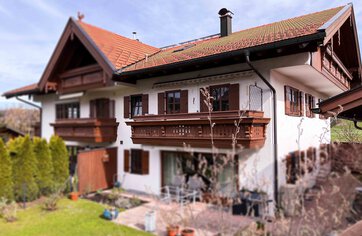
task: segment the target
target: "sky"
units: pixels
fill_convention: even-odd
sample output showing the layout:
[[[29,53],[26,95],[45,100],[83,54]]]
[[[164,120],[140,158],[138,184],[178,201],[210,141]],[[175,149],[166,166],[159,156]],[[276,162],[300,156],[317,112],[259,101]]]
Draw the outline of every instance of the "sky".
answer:
[[[154,0],[150,1],[132,0],[56,0],[0,0],[0,94],[9,90],[33,83],[38,82],[48,62],[66,24],[69,17],[76,17],[78,10],[85,15],[84,21],[127,37],[132,38],[132,32],[136,30],[139,40],[153,46],[160,47],[214,34],[219,32],[219,18],[217,13],[221,8],[225,7],[233,12],[233,31],[236,31],[293,17],[347,4],[352,0],[332,0],[326,1],[318,0],[255,0],[251,1],[231,0],[195,0],[191,1],[181,0]],[[360,46],[362,39],[362,0],[353,1],[359,36]],[[20,105],[13,99],[7,100],[1,96],[0,101],[0,109]]]

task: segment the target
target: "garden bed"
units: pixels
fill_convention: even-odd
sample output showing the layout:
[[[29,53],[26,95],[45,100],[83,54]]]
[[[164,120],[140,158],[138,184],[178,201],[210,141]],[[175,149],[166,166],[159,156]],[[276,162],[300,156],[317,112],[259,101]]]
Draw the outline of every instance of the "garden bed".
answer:
[[[107,205],[120,209],[129,209],[140,206],[141,205],[146,203],[148,202],[138,199],[140,198],[134,197],[127,197],[113,190],[111,191],[113,192],[106,192],[96,193],[90,194],[84,197],[85,199],[93,201],[99,203]]]

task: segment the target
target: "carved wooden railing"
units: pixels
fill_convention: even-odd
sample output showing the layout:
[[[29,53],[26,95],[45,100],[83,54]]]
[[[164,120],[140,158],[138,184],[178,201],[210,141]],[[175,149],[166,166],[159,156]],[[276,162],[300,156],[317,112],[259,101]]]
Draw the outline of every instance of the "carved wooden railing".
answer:
[[[201,112],[201,113],[174,114],[166,115],[149,115],[136,117],[134,121],[126,122],[126,124],[132,127],[132,137],[133,143],[138,144],[169,146],[182,146],[185,144],[194,147],[211,147],[211,131],[209,117],[208,113]],[[264,145],[266,137],[266,127],[271,119],[263,117],[263,112],[251,111],[229,111],[225,112],[213,112],[211,116],[211,121],[215,124],[212,130],[213,141],[215,146],[221,148],[232,148],[232,138],[236,131],[236,124],[240,121],[240,129],[236,136],[235,142],[242,145],[247,148],[259,148]]]
[[[102,70],[99,65],[91,65],[66,71],[59,75],[61,82],[59,88],[59,92],[62,93],[74,92],[79,91],[83,91],[87,89],[101,87],[105,84],[105,78]]]
[[[119,123],[117,123],[115,118],[101,118],[103,119],[95,118],[80,118],[78,119],[68,119],[56,120],[56,123],[51,124],[54,128],[54,133],[66,140],[71,141],[75,141],[95,143],[111,142],[115,142],[117,138],[117,128]]]
[[[348,89],[350,88],[350,82],[353,78],[351,74],[341,61],[334,52],[333,54],[331,50],[328,46],[324,52],[322,58],[322,66],[323,64],[322,72],[334,77],[336,79],[341,83]]]

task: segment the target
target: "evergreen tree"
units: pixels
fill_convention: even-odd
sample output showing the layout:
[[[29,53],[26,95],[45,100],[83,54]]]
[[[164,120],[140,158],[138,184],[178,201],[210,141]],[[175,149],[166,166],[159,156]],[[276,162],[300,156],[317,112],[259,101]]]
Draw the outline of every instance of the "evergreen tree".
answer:
[[[15,139],[10,141],[8,146],[10,155],[11,156],[13,172],[14,192],[15,199],[18,201],[23,201],[24,196],[28,202],[29,201],[35,200],[38,196],[39,189],[36,183],[37,165],[37,161],[35,157],[31,140],[28,134],[27,136],[23,137],[19,137]]]
[[[48,195],[52,191],[53,183],[53,165],[50,150],[46,140],[41,138],[35,137],[33,141],[33,147],[35,156],[37,160],[37,168],[38,170],[37,175],[37,179],[36,179],[40,193],[44,195]]]
[[[0,137],[0,198],[4,197],[7,199],[12,200],[14,196],[13,193],[12,169],[12,164],[4,143],[2,139]]]
[[[49,148],[50,148],[53,165],[53,180],[57,187],[58,186],[62,186],[63,185],[68,183],[66,182],[69,177],[69,157],[67,149],[64,142],[60,137],[56,136],[52,136],[49,143]]]

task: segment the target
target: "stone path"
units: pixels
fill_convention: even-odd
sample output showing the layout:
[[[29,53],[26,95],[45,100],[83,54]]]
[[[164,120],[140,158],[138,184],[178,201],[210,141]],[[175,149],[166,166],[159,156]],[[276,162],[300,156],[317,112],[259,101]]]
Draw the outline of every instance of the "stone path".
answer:
[[[166,229],[167,225],[172,224],[182,225],[182,229],[187,226],[196,229],[196,235],[209,236],[217,234],[222,228],[227,231],[227,235],[238,231],[248,226],[253,220],[249,218],[240,216],[234,216],[230,213],[201,202],[191,203],[186,206],[181,210],[180,204],[175,203],[165,204],[153,198],[141,195],[137,195],[141,200],[148,202],[140,206],[127,210],[119,214],[118,218],[114,221],[117,223],[141,230],[145,230],[145,215],[150,211],[156,211],[156,228],[155,235],[166,235]],[[129,194],[124,194],[129,197],[134,196]]]

